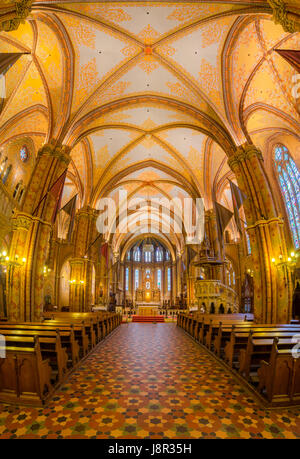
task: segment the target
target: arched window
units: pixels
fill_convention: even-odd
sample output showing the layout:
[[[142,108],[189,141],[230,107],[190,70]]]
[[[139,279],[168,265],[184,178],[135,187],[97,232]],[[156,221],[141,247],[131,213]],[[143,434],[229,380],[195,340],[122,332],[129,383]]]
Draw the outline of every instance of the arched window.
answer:
[[[135,288],[138,289],[139,287],[139,271],[137,268],[135,271]]]
[[[9,165],[7,169],[5,170],[2,180],[3,184],[5,184],[6,183],[12,168],[12,165]]]
[[[298,249],[300,246],[300,174],[297,167],[288,150],[285,146],[281,145],[275,148],[275,156],[274,160],[277,174],[281,190],[283,194],[288,215],[290,226],[292,233],[295,247]]]
[[[129,289],[129,268],[127,267],[125,271],[125,288],[127,292]]]
[[[157,272],[157,288],[160,289],[161,287],[161,269],[158,269]]]
[[[145,253],[144,251],[144,258],[145,262],[151,262],[151,253],[150,251],[146,251]]]
[[[5,171],[8,159],[6,156],[2,161],[0,167],[0,174],[2,177],[2,175]]]
[[[156,254],[156,260],[157,262],[161,262],[162,260],[162,251],[158,248],[157,247]]]
[[[168,291],[171,291],[171,268],[168,268],[167,273],[167,281]]]
[[[245,232],[247,247],[247,252],[249,256],[251,253],[251,247],[249,233],[248,235],[247,231]]]
[[[141,257],[141,253],[139,248],[137,248],[134,253],[134,261],[139,262]]]
[[[19,194],[18,201],[19,202],[21,202],[22,197],[25,190],[25,188],[22,188]]]
[[[235,272],[232,264],[231,261],[227,260],[226,277],[227,275],[227,284],[230,288],[231,287],[235,286]]]
[[[13,198],[16,198],[17,195],[20,187],[21,185],[22,184],[18,183],[15,188],[13,194]]]

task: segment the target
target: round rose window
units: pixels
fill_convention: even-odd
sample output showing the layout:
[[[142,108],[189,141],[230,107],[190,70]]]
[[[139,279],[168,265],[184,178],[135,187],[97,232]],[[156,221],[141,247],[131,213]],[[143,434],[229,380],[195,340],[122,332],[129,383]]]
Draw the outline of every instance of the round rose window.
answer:
[[[21,161],[25,162],[27,161],[29,157],[29,153],[28,149],[26,145],[25,145],[21,148],[20,153],[20,157]]]

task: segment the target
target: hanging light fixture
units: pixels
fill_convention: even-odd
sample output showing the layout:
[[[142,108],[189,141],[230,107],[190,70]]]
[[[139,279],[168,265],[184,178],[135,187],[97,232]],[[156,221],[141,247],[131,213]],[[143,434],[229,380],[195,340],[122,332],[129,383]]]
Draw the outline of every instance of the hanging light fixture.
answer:
[[[151,244],[151,239],[149,237],[146,239],[146,243],[143,246],[143,252],[149,252],[153,253],[154,252],[154,248],[152,242]]]

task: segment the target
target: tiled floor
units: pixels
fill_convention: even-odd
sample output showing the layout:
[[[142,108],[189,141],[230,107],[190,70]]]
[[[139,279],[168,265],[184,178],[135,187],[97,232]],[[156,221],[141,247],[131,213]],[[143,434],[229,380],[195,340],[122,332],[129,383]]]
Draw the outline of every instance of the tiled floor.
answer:
[[[95,351],[69,379],[46,408],[22,408],[0,405],[0,438],[72,438],[172,438],[300,438],[300,409],[268,411],[260,408],[252,397],[234,380],[232,376],[180,329],[174,324],[130,324],[122,325],[98,347]]]

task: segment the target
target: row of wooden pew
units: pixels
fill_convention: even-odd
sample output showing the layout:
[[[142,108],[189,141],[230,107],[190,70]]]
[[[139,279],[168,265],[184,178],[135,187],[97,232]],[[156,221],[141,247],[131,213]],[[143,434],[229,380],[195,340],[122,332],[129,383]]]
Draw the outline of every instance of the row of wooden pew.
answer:
[[[181,327],[197,341],[205,346],[234,371],[238,373],[257,394],[271,406],[298,405],[300,401],[300,323],[282,324],[257,324],[252,321],[252,317],[241,314],[224,315],[194,314],[179,314],[176,324]]]
[[[45,314],[43,321],[39,323],[35,322],[14,322],[0,321],[0,402],[35,405],[43,405],[50,399],[54,392],[96,345],[121,323],[121,316],[116,313],[65,313]]]

